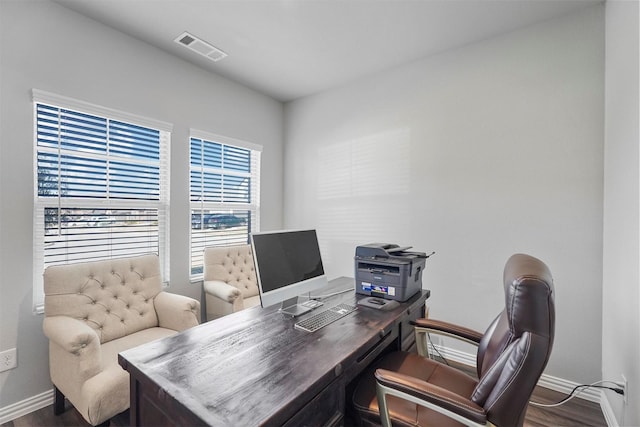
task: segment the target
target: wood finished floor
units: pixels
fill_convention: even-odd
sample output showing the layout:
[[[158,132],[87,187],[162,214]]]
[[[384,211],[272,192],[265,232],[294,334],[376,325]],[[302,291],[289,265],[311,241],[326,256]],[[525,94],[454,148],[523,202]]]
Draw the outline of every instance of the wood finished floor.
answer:
[[[530,405],[526,415],[525,427],[574,426],[607,426],[606,422],[599,405],[596,403],[576,398],[564,405],[556,408],[538,408]],[[1,425],[3,427],[85,427],[89,425],[74,408],[67,404],[67,409],[61,416],[54,416],[52,406],[49,406]],[[546,389],[538,388],[535,392],[532,400],[547,403],[555,402],[563,398],[563,394]],[[110,425],[114,427],[125,427],[129,425],[128,411],[113,418]]]
[[[602,427],[607,425],[599,404],[578,398],[574,398],[562,406],[551,408],[542,408],[529,405],[525,420],[525,427],[587,426]],[[0,425],[0,427],[85,427],[89,426],[79,413],[67,402],[66,406],[67,410],[60,416],[53,415],[53,406],[48,406],[32,413],[18,418],[10,422]],[[567,395],[537,386],[531,400],[542,403],[554,403],[562,399]],[[110,425],[114,427],[124,427],[129,426],[129,413],[127,411],[113,418]],[[474,369],[461,364],[449,363],[474,376]]]

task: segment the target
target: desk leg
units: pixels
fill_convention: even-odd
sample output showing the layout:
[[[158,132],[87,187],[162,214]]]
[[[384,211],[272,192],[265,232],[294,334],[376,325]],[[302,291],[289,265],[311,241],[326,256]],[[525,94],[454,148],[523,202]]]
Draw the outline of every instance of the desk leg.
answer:
[[[138,381],[131,377],[130,378],[130,426],[132,427],[140,425],[138,414],[139,396],[139,390]]]

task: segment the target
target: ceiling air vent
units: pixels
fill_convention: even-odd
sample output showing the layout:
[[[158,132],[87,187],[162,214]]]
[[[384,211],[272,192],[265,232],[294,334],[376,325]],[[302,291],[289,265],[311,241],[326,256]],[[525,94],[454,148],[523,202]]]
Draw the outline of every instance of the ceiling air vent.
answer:
[[[186,47],[203,56],[215,62],[220,60],[227,56],[227,54],[209,43],[187,32],[184,32],[174,40],[175,42]]]

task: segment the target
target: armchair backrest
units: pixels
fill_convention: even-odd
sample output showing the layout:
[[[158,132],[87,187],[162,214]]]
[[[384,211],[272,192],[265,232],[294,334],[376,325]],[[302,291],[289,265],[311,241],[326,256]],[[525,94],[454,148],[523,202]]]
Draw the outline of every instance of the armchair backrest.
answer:
[[[553,344],[555,323],[554,287],[550,271],[542,261],[527,255],[515,254],[505,264],[504,275],[505,309],[492,323],[485,333],[478,348],[477,363],[479,382],[471,398],[476,403],[484,407],[490,421],[497,425],[522,425],[529,399],[548,361]]]
[[[222,281],[236,288],[241,291],[243,298],[257,296],[259,293],[251,246],[246,245],[219,247],[209,247],[204,249],[204,281],[215,280]]]
[[[83,321],[97,332],[101,344],[144,329],[158,326],[158,319],[154,306],[154,298],[162,289],[159,259],[155,254],[142,256],[63,265],[50,266],[44,271],[45,316],[69,316]]]

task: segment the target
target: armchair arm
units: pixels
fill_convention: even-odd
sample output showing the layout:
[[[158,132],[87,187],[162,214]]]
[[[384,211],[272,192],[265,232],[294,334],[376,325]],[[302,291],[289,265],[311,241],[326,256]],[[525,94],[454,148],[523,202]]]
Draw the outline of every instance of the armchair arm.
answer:
[[[59,346],[67,352],[76,354],[84,350],[88,347],[100,347],[100,342],[96,331],[80,320],[66,316],[53,316],[44,318],[43,325],[43,330],[48,339]]]
[[[204,291],[208,294],[216,297],[226,302],[233,304],[236,299],[241,296],[241,291],[238,289],[224,282],[215,280],[209,281],[204,281]]]
[[[487,418],[484,409],[472,401],[443,388],[409,376],[378,368],[375,373],[379,407],[383,426],[391,426],[386,401],[386,395],[396,396],[436,411],[467,425],[474,426],[487,425]]]
[[[45,318],[43,322],[43,332],[51,342],[50,349],[50,364],[52,378],[58,387],[63,382],[76,381],[80,384],[101,371],[102,359],[101,344],[97,332],[81,320],[66,316],[51,316]]]
[[[418,352],[422,357],[427,357],[429,353],[427,343],[427,334],[432,333],[451,337],[478,346],[483,335],[480,332],[444,321],[425,318],[421,318],[414,321],[415,328],[416,344]]]
[[[200,303],[195,299],[185,296],[162,291],[155,296],[154,303],[159,322],[159,326],[177,331],[182,331],[191,327],[196,326],[200,323]]]

